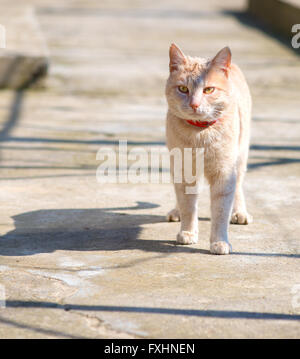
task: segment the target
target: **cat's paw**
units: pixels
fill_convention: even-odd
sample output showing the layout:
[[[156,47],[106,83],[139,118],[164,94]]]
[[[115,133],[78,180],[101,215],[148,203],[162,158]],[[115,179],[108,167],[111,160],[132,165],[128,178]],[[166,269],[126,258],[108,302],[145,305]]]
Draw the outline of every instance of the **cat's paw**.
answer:
[[[175,208],[169,212],[166,217],[168,222],[178,222],[180,221],[180,217],[179,210],[176,208]]]
[[[215,241],[217,242],[212,242],[210,246],[210,252],[213,254],[223,255],[228,254],[232,251],[232,247],[231,247],[230,243],[229,243],[225,241]]]
[[[246,212],[236,212],[232,213],[232,214],[230,223],[235,224],[240,224],[245,225],[250,223],[253,222],[253,217],[249,214]]]
[[[198,242],[198,232],[180,231],[177,235],[177,241],[176,239],[177,244],[186,245],[190,244],[194,244]]]

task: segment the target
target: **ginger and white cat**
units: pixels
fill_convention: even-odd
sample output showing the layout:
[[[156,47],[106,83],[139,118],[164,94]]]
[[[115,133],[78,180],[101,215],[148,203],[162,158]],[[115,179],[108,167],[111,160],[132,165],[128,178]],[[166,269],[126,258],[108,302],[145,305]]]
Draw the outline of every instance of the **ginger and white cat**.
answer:
[[[204,148],[204,174],[210,185],[211,217],[210,252],[216,254],[228,254],[232,250],[228,238],[228,230],[229,222],[239,224],[249,224],[253,219],[247,212],[242,186],[247,165],[250,131],[251,109],[251,97],[245,78],[237,65],[231,63],[231,50],[227,47],[223,48],[213,59],[193,58],[186,55],[173,43],[170,48],[170,74],[166,86],[166,96],[168,104],[167,123],[166,129],[167,145],[170,151],[175,148],[180,148],[182,152],[186,148]],[[177,244],[192,244],[198,242],[198,227],[197,194],[187,194],[185,190],[190,183],[186,183],[183,178],[182,183],[174,183],[177,201],[176,208],[169,212],[167,219],[171,221],[181,221],[181,229],[177,236]],[[174,176],[174,166],[171,162],[171,170]]]

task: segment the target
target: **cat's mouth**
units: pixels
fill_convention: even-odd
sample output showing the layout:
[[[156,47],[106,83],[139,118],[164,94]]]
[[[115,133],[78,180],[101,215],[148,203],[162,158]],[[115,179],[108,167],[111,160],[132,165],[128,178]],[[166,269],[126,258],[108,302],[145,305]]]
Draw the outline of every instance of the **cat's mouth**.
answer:
[[[196,123],[203,122],[203,121],[205,122],[210,121],[214,121],[215,119],[214,117],[206,113],[189,113],[187,117],[186,115],[186,120],[190,120]]]
[[[214,112],[209,109],[205,108],[200,108],[200,107],[195,110],[193,110],[190,108],[185,108],[183,112],[185,113],[187,119],[195,121],[206,121],[215,120],[214,115],[213,117]]]
[[[209,122],[217,120],[218,117],[217,117],[215,112],[206,110],[198,108],[195,112],[191,109],[186,107],[182,108],[183,107],[178,107],[177,110],[177,116],[185,121],[188,120],[195,122],[195,124],[203,122]]]
[[[216,119],[209,118],[203,119],[203,118],[201,119],[184,119],[188,122],[196,125],[199,124],[203,123],[214,122],[215,120]]]
[[[220,116],[214,116],[214,114],[208,114],[207,112],[195,113],[190,113],[190,112],[182,119],[186,122],[192,125],[199,127],[207,127],[213,124],[218,121]]]

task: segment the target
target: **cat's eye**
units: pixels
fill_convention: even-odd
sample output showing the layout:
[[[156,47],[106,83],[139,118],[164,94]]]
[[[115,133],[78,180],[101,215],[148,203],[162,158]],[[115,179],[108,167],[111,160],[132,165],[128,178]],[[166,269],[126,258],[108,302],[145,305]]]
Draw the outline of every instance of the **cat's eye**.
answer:
[[[210,94],[214,92],[215,88],[213,87],[207,87],[203,89],[203,93],[208,94]]]
[[[179,91],[183,93],[188,93],[189,91],[187,87],[185,86],[178,86]]]

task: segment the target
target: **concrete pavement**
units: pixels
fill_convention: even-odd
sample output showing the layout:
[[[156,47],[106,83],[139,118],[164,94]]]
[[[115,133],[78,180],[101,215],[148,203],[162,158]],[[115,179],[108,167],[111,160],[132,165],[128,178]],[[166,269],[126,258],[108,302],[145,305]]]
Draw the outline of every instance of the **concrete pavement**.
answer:
[[[299,212],[299,182],[300,120],[299,116],[300,62],[297,54],[237,16],[244,6],[244,1],[211,1],[205,4],[196,0],[183,5],[181,1],[165,1],[153,3],[137,1],[78,1],[66,4],[56,1],[31,1],[48,44],[51,61],[50,74],[44,87],[24,92],[2,91],[0,95],[1,142],[0,155],[1,190],[0,265],[0,289],[5,292],[6,306],[0,309],[0,338],[300,338]],[[119,139],[127,139],[129,149],[141,146],[146,149],[164,147],[164,120],[166,109],[164,86],[168,73],[168,47],[173,40],[190,55],[211,56],[224,46],[230,45],[235,61],[241,66],[249,82],[254,101],[251,149],[245,187],[249,212],[254,216],[254,223],[248,226],[230,226],[230,236],[234,253],[228,256],[209,255],[209,231],[210,225],[209,198],[207,188],[202,192],[199,208],[199,244],[191,246],[176,246],[174,242],[179,224],[165,222],[165,215],[174,205],[173,189],[171,184],[100,184],[96,182],[97,152],[102,146],[117,148]]]

